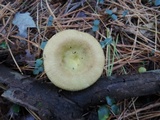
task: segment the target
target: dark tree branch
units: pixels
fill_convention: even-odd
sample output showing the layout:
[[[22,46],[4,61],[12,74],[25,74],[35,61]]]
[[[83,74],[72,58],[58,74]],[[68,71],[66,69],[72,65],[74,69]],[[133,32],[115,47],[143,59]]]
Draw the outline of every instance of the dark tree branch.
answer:
[[[94,85],[87,89],[83,91],[76,92],[70,93],[72,92],[63,92],[64,95],[73,101],[75,101],[78,105],[82,107],[86,107],[89,105],[96,105],[100,101],[104,100],[105,96],[109,96],[116,99],[120,100],[125,98],[129,98],[133,97],[140,96],[148,95],[158,93],[160,90],[160,70],[154,70],[150,71],[149,71],[142,74],[125,75],[121,76],[113,76],[106,78],[100,78]]]
[[[6,67],[1,65],[0,68],[0,83],[2,83],[6,84],[9,88],[9,89],[5,91],[2,95],[2,96],[15,103],[33,110],[37,112],[43,120],[63,120],[67,119],[68,120],[77,120],[80,118],[82,118],[82,109],[73,102],[60,95],[57,88],[53,86],[53,84],[42,83],[34,80],[33,78],[29,78],[25,77],[18,73],[13,71]]]
[[[20,105],[31,109],[37,112],[43,120],[61,120],[65,119],[70,120],[82,120],[87,118],[83,116],[84,113],[89,106],[93,106],[105,102],[104,97],[109,96],[118,100],[131,97],[140,96],[158,93],[160,90],[160,70],[151,71],[141,74],[130,75],[118,76],[114,76],[106,78],[101,78],[92,86],[87,89],[81,91],[75,92],[60,91],[59,89],[52,84],[47,83],[43,83],[32,78],[25,77],[18,73],[0,64],[0,83],[6,84],[9,88],[1,95],[11,101]],[[97,119],[94,111],[88,119]]]

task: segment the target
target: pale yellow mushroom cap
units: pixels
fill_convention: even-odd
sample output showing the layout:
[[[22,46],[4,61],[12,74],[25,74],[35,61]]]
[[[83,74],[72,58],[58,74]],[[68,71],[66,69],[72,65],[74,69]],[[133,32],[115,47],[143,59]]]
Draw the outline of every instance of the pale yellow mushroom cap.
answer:
[[[44,49],[43,55],[44,63],[44,69],[48,77],[51,81],[53,84],[62,89],[68,90],[71,91],[76,91],[84,89],[90,86],[98,80],[98,79],[101,75],[103,70],[105,59],[103,51],[100,45],[96,39],[94,37],[87,33],[82,32],[75,30],[64,30],[54,35],[47,43]]]

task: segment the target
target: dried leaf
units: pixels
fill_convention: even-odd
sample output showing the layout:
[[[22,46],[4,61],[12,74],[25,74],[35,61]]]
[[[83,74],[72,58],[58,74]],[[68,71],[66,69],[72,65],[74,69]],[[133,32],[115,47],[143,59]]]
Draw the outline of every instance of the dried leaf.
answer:
[[[27,37],[27,28],[30,27],[36,27],[35,23],[30,15],[30,13],[29,12],[23,13],[18,13],[20,12],[16,13],[16,14],[12,22],[12,23],[18,27],[19,31],[18,35],[25,38]]]

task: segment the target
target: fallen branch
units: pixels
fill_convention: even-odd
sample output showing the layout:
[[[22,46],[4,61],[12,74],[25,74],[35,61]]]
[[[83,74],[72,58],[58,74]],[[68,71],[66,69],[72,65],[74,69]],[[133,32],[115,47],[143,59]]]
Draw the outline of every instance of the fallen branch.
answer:
[[[117,76],[119,77],[114,76],[106,78],[101,78],[92,86],[87,89],[81,91],[75,92],[69,92],[61,90],[52,84],[48,83],[43,83],[39,81],[32,78],[26,77],[0,64],[0,83],[6,84],[9,88],[1,95],[5,98],[15,103],[33,110],[38,113],[40,117],[44,120],[61,120],[65,119],[70,120],[75,120],[96,119],[97,115],[93,112],[89,118],[84,115],[89,106],[95,106],[106,101],[104,99],[107,95],[118,100],[137,96],[141,96],[145,95],[154,94],[160,91],[160,70],[150,71],[145,73],[132,75]]]

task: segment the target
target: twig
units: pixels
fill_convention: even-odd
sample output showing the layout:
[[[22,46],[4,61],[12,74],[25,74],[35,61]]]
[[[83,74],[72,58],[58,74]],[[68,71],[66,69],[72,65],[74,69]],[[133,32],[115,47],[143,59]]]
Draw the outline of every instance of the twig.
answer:
[[[6,42],[6,44],[10,53],[11,56],[15,64],[22,75],[23,75],[23,73],[18,64],[14,57],[14,56],[10,47],[8,44],[8,42]]]

